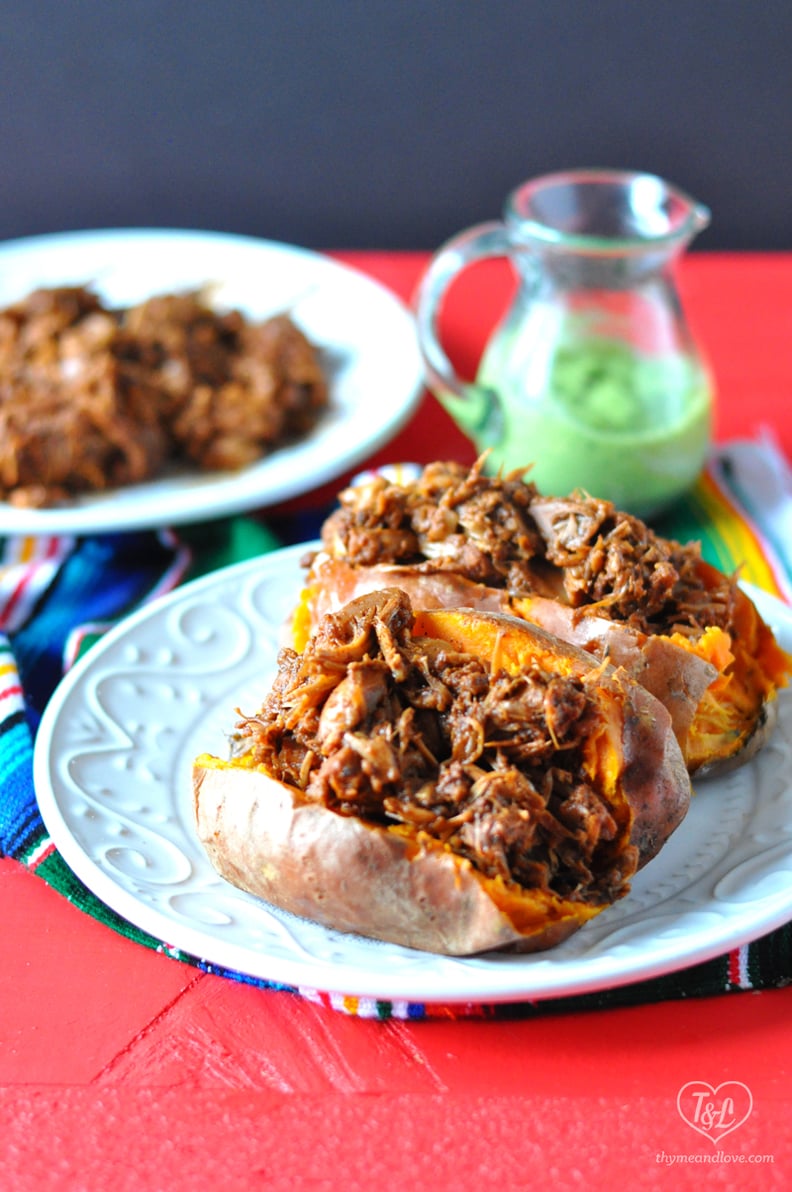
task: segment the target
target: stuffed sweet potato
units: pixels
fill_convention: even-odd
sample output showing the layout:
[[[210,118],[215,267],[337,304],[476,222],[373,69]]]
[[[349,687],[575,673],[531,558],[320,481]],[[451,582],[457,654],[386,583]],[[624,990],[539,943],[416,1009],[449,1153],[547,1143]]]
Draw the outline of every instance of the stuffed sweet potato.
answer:
[[[664,706],[624,674],[517,618],[468,610],[413,611],[405,592],[390,589],[361,597],[324,619],[301,653],[284,649],[272,688],[254,714],[239,716],[229,760],[202,754],[194,765],[194,795],[197,832],[216,870],[229,881],[279,907],[336,929],[434,952],[461,955],[500,949],[534,951],[551,948],[626,893],[635,870],[656,854],[688,811],[690,781]]]
[[[488,477],[480,469],[440,463],[428,466],[416,481],[398,486],[380,478],[341,493],[339,506],[322,527],[322,549],[313,557],[293,626],[297,649],[322,615],[361,593],[393,584],[408,592],[417,607],[470,607],[509,613],[541,625],[571,643],[622,667],[666,705],[691,774],[716,773],[745,760],[763,743],[773,722],[774,695],[787,681],[792,663],[735,579],[724,575],[702,560],[698,544],[681,545],[656,535],[641,520],[616,510],[612,504],[579,494],[561,498],[543,496],[519,475]]]

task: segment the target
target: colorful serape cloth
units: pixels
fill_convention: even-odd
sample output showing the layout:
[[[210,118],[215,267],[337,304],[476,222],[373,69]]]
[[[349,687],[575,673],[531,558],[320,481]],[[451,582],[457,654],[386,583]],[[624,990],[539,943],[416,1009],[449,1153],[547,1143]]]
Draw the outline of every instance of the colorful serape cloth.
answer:
[[[485,1018],[550,1014],[779,987],[792,982],[792,924],[718,958],[654,979],[586,995],[509,1005],[439,1005],[360,998],[267,982],[216,966],[172,948],[129,923],[104,904],[71,872],[49,837],[37,807],[32,774],[34,739],[43,709],[64,671],[108,628],[135,609],[197,576],[277,548],[281,543],[256,519],[239,517],[188,528],[76,538],[65,536],[0,538],[0,854],[16,859],[88,914],[136,942],[210,973],[273,990],[288,990],[348,1014],[380,1019]],[[728,573],[738,568],[741,577],[785,601],[792,603],[792,479],[780,454],[770,440],[731,443],[718,450],[688,500],[656,526],[660,533],[681,540],[700,540],[704,557]]]

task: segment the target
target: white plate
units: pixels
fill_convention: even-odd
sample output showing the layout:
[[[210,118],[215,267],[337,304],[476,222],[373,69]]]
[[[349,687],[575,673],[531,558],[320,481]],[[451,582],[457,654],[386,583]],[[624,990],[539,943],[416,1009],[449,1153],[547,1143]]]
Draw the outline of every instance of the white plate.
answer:
[[[361,273],[318,254],[279,243],[217,233],[132,229],[67,233],[0,244],[0,307],[21,299],[35,287],[90,283],[104,300],[117,307],[137,303],[152,295],[210,285],[213,300],[219,308],[236,307],[255,320],[286,311],[325,355],[330,381],[330,408],[307,438],[277,451],[237,473],[180,472],[142,484],[78,498],[65,507],[23,511],[0,501],[0,533],[88,533],[192,522],[279,503],[325,483],[360,462],[389,440],[407,420],[421,395],[424,374],[411,313],[395,295]]]
[[[331,992],[417,1002],[504,1002],[580,993],[649,978],[710,958],[785,923],[792,915],[792,694],[781,693],[779,727],[759,758],[724,779],[700,784],[688,817],[658,858],[636,877],[630,894],[552,952],[528,957],[505,955],[468,959],[444,958],[337,933],[277,911],[221,881],[209,864],[196,837],[192,819],[190,769],[193,757],[204,750],[222,753],[238,707],[251,708],[269,684],[284,623],[300,587],[302,545],[223,570],[183,588],[131,616],[94,647],[61,683],[46,711],[35,745],[35,782],[42,815],[62,857],[95,894],[132,923],[184,952],[255,977]],[[787,648],[792,648],[792,616],[784,605],[752,589],[751,593]]]

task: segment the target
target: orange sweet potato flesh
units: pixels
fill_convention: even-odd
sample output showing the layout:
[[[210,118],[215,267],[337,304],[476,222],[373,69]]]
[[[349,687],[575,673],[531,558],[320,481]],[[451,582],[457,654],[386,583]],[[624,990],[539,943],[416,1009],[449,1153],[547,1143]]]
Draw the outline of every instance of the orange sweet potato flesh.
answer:
[[[570,897],[487,875],[438,840],[406,824],[389,826],[336,812],[306,797],[303,791],[276,778],[247,756],[228,762],[205,754],[196,759],[192,778],[197,832],[214,867],[230,882],[286,911],[336,929],[435,953],[469,955],[496,950],[531,952],[553,948],[628,890],[631,874],[654,856],[686,815],[691,783],[665,708],[622,671],[600,663],[540,629],[510,616],[459,609],[415,611],[412,640],[488,661],[491,672],[520,673],[531,662],[549,673],[580,678],[593,710],[583,753],[586,777],[608,807],[616,827],[607,863],[623,873],[621,887],[608,902],[580,891]]]
[[[689,770],[701,776],[722,773],[750,759],[763,745],[774,727],[776,716],[775,694],[788,683],[792,660],[779,645],[772,631],[744,591],[735,587],[731,632],[710,628],[695,642],[674,634],[670,640],[713,664],[718,674],[703,694],[687,739],[686,752]],[[714,585],[719,577],[717,571],[702,560],[698,568],[705,586]]]

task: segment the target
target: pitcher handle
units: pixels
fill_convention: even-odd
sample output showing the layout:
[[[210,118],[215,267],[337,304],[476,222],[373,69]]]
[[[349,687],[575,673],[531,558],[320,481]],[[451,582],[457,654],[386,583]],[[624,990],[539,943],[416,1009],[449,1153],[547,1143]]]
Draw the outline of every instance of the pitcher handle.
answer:
[[[463,383],[457,375],[441,344],[438,327],[443,300],[452,281],[466,266],[485,258],[510,256],[512,246],[505,225],[497,221],[490,221],[472,227],[448,240],[433,257],[419,285],[414,302],[419,345],[423,357],[429,383],[438,396],[450,396],[467,401],[476,394],[476,386]]]

